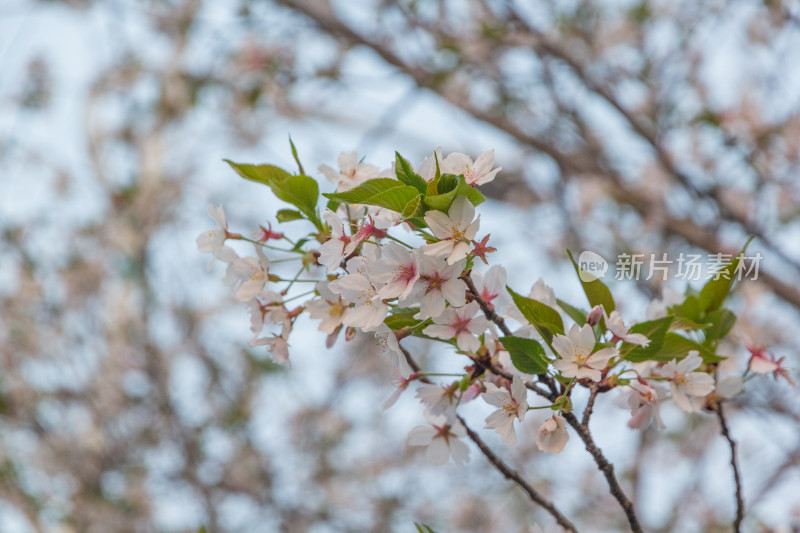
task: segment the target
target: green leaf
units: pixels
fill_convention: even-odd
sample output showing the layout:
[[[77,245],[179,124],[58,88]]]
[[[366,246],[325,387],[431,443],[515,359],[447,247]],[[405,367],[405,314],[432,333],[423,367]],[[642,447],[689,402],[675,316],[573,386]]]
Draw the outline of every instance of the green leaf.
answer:
[[[396,159],[395,162],[395,171],[397,179],[406,184],[407,185],[415,187],[419,193],[424,195],[427,191],[428,183],[418,174],[414,170],[411,164],[397,152],[395,152]]]
[[[670,326],[669,331],[691,331],[702,330],[712,325],[709,323],[699,323],[684,317],[680,316],[675,316]]]
[[[369,198],[362,203],[375,206],[382,207],[401,213],[402,213],[408,204],[413,200],[419,196],[417,189],[410,186],[402,186],[393,188],[375,195]]]
[[[575,321],[581,327],[586,324],[586,319],[588,312],[584,311],[561,300],[557,298],[556,303],[565,311],[567,315]]]
[[[715,362],[723,359],[708,348],[692,340],[675,333],[667,333],[664,338],[660,348],[655,354],[645,350],[634,350],[624,358],[632,362],[640,362],[650,360],[654,361],[667,362],[673,359],[681,360],[688,355],[689,351],[696,350],[705,362]]]
[[[316,206],[319,195],[318,183],[313,178],[303,175],[292,175],[279,167],[272,165],[259,165],[241,164],[225,160],[238,174],[246,179],[269,186],[275,195],[281,200],[295,206],[311,221],[318,227],[322,226],[316,211]]]
[[[401,213],[403,219],[409,219],[418,218],[422,217],[424,213],[424,209],[422,205],[423,195],[418,195],[406,204]]]
[[[548,368],[548,362],[543,348],[537,340],[513,336],[504,336],[501,341],[505,349],[509,352],[512,362],[517,369],[527,374],[544,374]]]
[[[564,334],[563,321],[558,311],[541,302],[521,295],[515,292],[508,286],[507,290],[523,316],[531,323],[549,344],[555,334]]]
[[[705,329],[705,341],[709,344],[723,338],[731,330],[737,319],[736,315],[727,309],[720,309],[713,312],[706,314],[706,319],[711,325]]]
[[[417,533],[436,533],[436,532],[426,525],[421,523],[417,523],[415,522],[414,524],[417,530]]]
[[[668,311],[672,314],[693,323],[699,324],[703,323],[703,315],[705,314],[700,308],[700,303],[699,298],[695,295],[689,294],[681,304],[671,307]]]
[[[581,279],[581,270],[573,257],[571,251],[566,250],[577,274],[589,302],[590,306],[602,305],[606,313],[611,314],[615,309],[615,303],[612,294],[606,285],[600,280],[595,278],[592,281],[586,282]],[[590,275],[592,274],[582,271],[586,274]]]
[[[295,206],[310,220],[314,221],[319,219],[316,212],[316,204],[319,197],[319,189],[316,180],[307,176],[301,175],[291,176],[281,181],[273,183],[271,187],[275,196],[282,200]]]
[[[323,196],[341,203],[352,204],[362,204],[371,197],[391,189],[404,186],[402,182],[392,178],[376,178],[366,181],[355,188],[345,191],[334,193],[324,193]]]
[[[299,172],[302,176],[303,175],[305,174],[303,166],[299,159],[298,153],[296,148],[291,138],[291,136],[289,136],[289,140],[292,153],[294,159],[298,166]]]
[[[239,175],[245,179],[270,186],[276,180],[283,180],[291,175],[281,168],[273,165],[263,164],[264,165],[241,164],[224,159]]]
[[[425,197],[424,202],[431,208],[447,213],[451,205],[457,196],[461,195],[465,195],[475,207],[485,201],[485,197],[476,189],[467,184],[462,176],[455,176],[448,174],[443,174],[439,179],[431,182],[436,193],[431,195],[431,186],[428,190],[428,196]]]
[[[396,308],[385,318],[384,322],[392,331],[397,331],[405,327],[412,328],[413,335],[425,338],[430,337],[420,334],[421,330],[433,323],[432,319],[427,319],[423,321],[414,318],[414,315],[419,312],[419,309],[409,308]]]
[[[276,214],[276,218],[279,223],[287,222],[295,220],[299,220],[304,219],[302,215],[299,211],[288,209],[280,209]]]
[[[740,253],[717,272],[715,274],[715,279],[713,278],[706,283],[700,291],[699,300],[701,310],[708,312],[714,311],[720,308],[730,292],[735,280],[734,276],[736,269],[753,237],[751,237],[745,244]]]
[[[629,354],[633,354],[633,358],[646,358],[657,354],[661,348],[665,337],[669,330],[674,317],[669,316],[663,318],[637,323],[630,328],[629,333],[639,333],[644,335],[650,339],[650,343],[647,347],[643,347],[636,345],[623,342],[620,348],[620,354],[624,359],[629,359]]]

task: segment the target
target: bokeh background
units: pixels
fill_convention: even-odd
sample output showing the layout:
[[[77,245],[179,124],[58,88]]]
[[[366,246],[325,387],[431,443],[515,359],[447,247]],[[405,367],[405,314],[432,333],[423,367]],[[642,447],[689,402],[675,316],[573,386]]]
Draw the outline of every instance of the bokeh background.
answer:
[[[386,413],[380,405],[392,392],[392,373],[367,337],[326,350],[324,336],[308,321],[294,333],[290,369],[272,363],[263,349],[250,349],[248,312],[223,285],[221,264],[209,271],[193,240],[214,223],[205,215],[207,204],[224,205],[234,231],[248,232],[273,219],[277,205],[265,189],[236,177],[221,159],[293,165],[288,143],[290,133],[308,170],[335,162],[338,152],[353,150],[384,169],[398,150],[417,164],[437,146],[475,156],[492,147],[504,171],[484,190],[491,199],[481,208],[483,226],[500,250],[494,259],[508,267],[511,285],[524,292],[541,276],[566,300],[584,304],[564,251],[592,249],[612,261],[620,253],[735,253],[750,234],[756,237],[750,250],[764,255],[758,280],[742,283],[731,303],[741,318],[734,332],[742,341],[765,345],[797,368],[800,289],[800,4],[781,0],[572,0],[552,3],[496,0],[431,1],[225,0],[2,0],[0,15],[0,533],[217,532],[407,532],[420,520],[440,532],[527,532],[535,521],[550,532],[550,519],[492,470],[474,448],[469,466],[432,468],[405,442],[408,429],[422,422],[421,409],[410,393]],[[685,533],[727,531],[735,508],[728,450],[713,416],[664,410],[668,430],[630,431],[625,410],[601,396],[592,425],[598,442],[613,463],[649,531]],[[800,531],[800,398],[797,389],[768,378],[748,382],[748,392],[727,408],[733,437],[738,441],[747,507],[746,531]],[[533,444],[537,420],[525,421],[519,445],[510,450],[487,430],[481,434],[585,531],[626,531],[625,519],[575,437],[561,456],[541,454]],[[609,282],[628,318],[642,319],[645,301],[662,290],[658,279],[635,283]],[[747,358],[742,345],[730,345],[729,370],[744,369]],[[420,343],[412,348],[433,364],[443,355]],[[484,414],[477,406],[469,412],[478,427]],[[681,291],[687,283],[672,278],[667,285]]]

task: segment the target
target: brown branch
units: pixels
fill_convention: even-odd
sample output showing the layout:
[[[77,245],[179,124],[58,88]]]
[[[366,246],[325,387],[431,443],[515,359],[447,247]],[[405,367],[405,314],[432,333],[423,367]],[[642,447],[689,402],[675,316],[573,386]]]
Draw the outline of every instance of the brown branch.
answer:
[[[723,413],[722,404],[718,403],[716,407],[716,412],[720,423],[722,436],[727,440],[731,450],[731,465],[733,472],[735,484],[736,516],[733,525],[733,531],[736,533],[741,533],[741,524],[744,518],[745,506],[742,490],[742,485],[738,465],[735,442],[730,434],[726,419]]]
[[[504,319],[498,315],[492,307],[481,297],[474,284],[468,272],[460,277],[467,286],[471,297],[478,303],[486,318],[496,324],[503,334],[511,337],[512,333],[506,325]]]
[[[470,438],[494,467],[507,479],[518,485],[528,496],[534,502],[546,510],[556,521],[562,527],[567,531],[577,533],[577,529],[558,509],[523,478],[520,474],[505,463],[500,457],[496,455],[474,430],[470,428],[461,416],[457,415],[458,420],[462,424]],[[420,372],[421,368],[406,349],[400,346],[406,360],[414,372]],[[419,380],[426,383],[433,383],[427,377],[423,377]]]
[[[590,395],[585,409],[583,415],[581,422],[582,425],[588,427],[589,420],[593,411],[594,404],[597,396],[599,387],[597,383],[592,383],[590,386]]]
[[[568,424],[575,430],[583,441],[586,449],[594,459],[598,467],[605,477],[607,481],[611,495],[615,498],[623,509],[627,518],[631,529],[633,533],[642,533],[643,529],[639,523],[632,503],[625,494],[618,481],[615,475],[613,466],[605,457],[599,447],[595,443],[587,426],[582,425],[572,413],[564,413],[563,415]]]
[[[468,436],[478,447],[491,464],[509,480],[517,484],[529,497],[533,501],[545,509],[555,519],[557,523],[567,531],[577,532],[575,526],[565,517],[560,513],[556,507],[541,495],[514,470],[512,469],[487,446],[481,439],[477,433],[468,426],[461,416],[457,417],[466,430]]]
[[[636,516],[633,504],[627,497],[619,484],[614,473],[613,465],[609,463],[599,448],[594,442],[587,425],[597,391],[597,387],[593,387],[590,402],[584,414],[584,424],[579,423],[576,417],[570,413],[565,413],[564,416],[568,423],[576,430],[583,441],[586,449],[593,457],[598,467],[606,478],[611,495],[618,501],[625,513],[633,533],[639,533],[643,531]],[[508,331],[502,318],[498,316],[490,306],[480,296],[468,274],[461,277],[467,285],[472,297],[476,300],[488,319],[496,323],[504,332]],[[540,380],[547,379],[546,383],[551,390],[552,394],[542,394],[543,391],[534,389],[538,393],[553,402],[557,394],[553,380],[548,375],[539,375]]]

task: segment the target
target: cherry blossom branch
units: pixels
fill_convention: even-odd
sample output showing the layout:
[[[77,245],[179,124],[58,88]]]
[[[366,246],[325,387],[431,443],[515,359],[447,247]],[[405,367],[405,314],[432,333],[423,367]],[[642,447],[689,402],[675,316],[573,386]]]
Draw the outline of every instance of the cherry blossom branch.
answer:
[[[598,393],[599,388],[597,383],[592,383],[590,386],[590,395],[585,409],[583,415],[581,422],[582,425],[588,427],[589,420],[593,411],[594,404]]]
[[[574,532],[578,531],[571,522],[559,512],[557,508],[540,494],[529,484],[514,470],[512,469],[485,444],[476,432],[469,427],[460,415],[457,417],[466,430],[468,436],[478,447],[484,455],[495,468],[503,474],[505,478],[516,483],[520,488],[528,494],[529,498],[550,513],[559,525],[567,531]]]
[[[467,285],[471,298],[477,302],[487,319],[495,323],[504,335],[512,336],[512,333],[506,325],[504,319],[498,315],[492,307],[481,297],[479,292],[476,288],[469,272],[466,273],[459,278]]]
[[[566,421],[578,434],[583,441],[586,449],[594,459],[598,467],[605,477],[609,486],[609,490],[611,494],[618,502],[625,512],[627,518],[631,529],[633,533],[644,533],[635,513],[633,504],[623,491],[615,475],[613,465],[606,459],[601,450],[595,443],[587,426],[580,423],[573,413],[564,413],[563,415]]]
[[[546,510],[556,521],[562,527],[567,531],[577,533],[577,529],[558,509],[523,478],[517,471],[513,469],[491,450],[475,431],[470,428],[462,417],[458,415],[458,419],[465,429],[468,436],[476,445],[493,466],[507,479],[517,484],[528,496],[534,502]],[[400,345],[401,351],[412,370],[417,373],[422,372],[421,368],[406,349]],[[426,383],[433,383],[423,376],[420,381]]]
[[[496,324],[503,334],[510,336],[512,333],[505,323],[504,319],[497,314],[493,308],[481,296],[468,272],[460,278],[467,286],[471,298],[478,303],[486,318]],[[525,384],[528,388],[553,402],[558,394],[553,380],[545,374],[538,375],[539,380],[546,384],[550,390],[550,394],[546,393],[537,387],[532,387],[531,384]],[[512,379],[511,375],[506,373],[506,375],[500,374],[508,379]],[[494,366],[490,364],[489,368],[496,373]]]
[[[733,525],[733,529],[735,533],[740,533],[741,529],[741,524],[743,520],[744,516],[745,505],[742,491],[742,487],[736,452],[736,444],[730,434],[726,419],[724,415],[721,403],[718,403],[715,410],[721,425],[721,432],[724,438],[728,441],[731,451],[731,466],[733,471],[735,484],[736,516]]]

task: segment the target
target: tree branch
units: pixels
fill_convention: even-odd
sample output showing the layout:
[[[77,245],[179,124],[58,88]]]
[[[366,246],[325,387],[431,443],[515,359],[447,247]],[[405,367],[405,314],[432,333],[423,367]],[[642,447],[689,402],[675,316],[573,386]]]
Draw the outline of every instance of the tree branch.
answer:
[[[620,485],[615,475],[613,466],[605,457],[599,447],[595,443],[587,426],[582,425],[572,413],[564,413],[564,417],[567,422],[578,434],[583,441],[586,449],[593,457],[598,467],[604,475],[607,481],[611,495],[619,502],[625,513],[631,529],[633,533],[642,533],[643,529],[639,523],[634,508],[633,503],[628,499]]]
[[[556,521],[562,527],[567,531],[577,533],[575,526],[548,500],[543,496],[516,471],[506,464],[500,457],[496,455],[474,430],[470,428],[461,416],[457,415],[458,420],[464,427],[469,437],[476,445],[493,466],[507,479],[518,485],[528,496],[532,501],[547,511]],[[421,372],[421,368],[406,349],[400,346],[408,364],[416,372]],[[426,383],[433,383],[428,378],[424,377],[419,380]]]
[[[736,450],[736,444],[730,434],[726,419],[724,415],[721,402],[716,405],[716,412],[720,423],[722,436],[727,440],[731,450],[731,465],[733,472],[735,484],[736,516],[733,525],[733,531],[736,533],[741,533],[741,524],[744,518],[745,506],[742,490],[741,480],[738,465]]]
[[[590,386],[590,395],[588,400],[587,405],[584,411],[581,423],[584,426],[588,427],[589,420],[593,411],[593,407],[597,396],[599,387],[597,383],[592,383]]]

